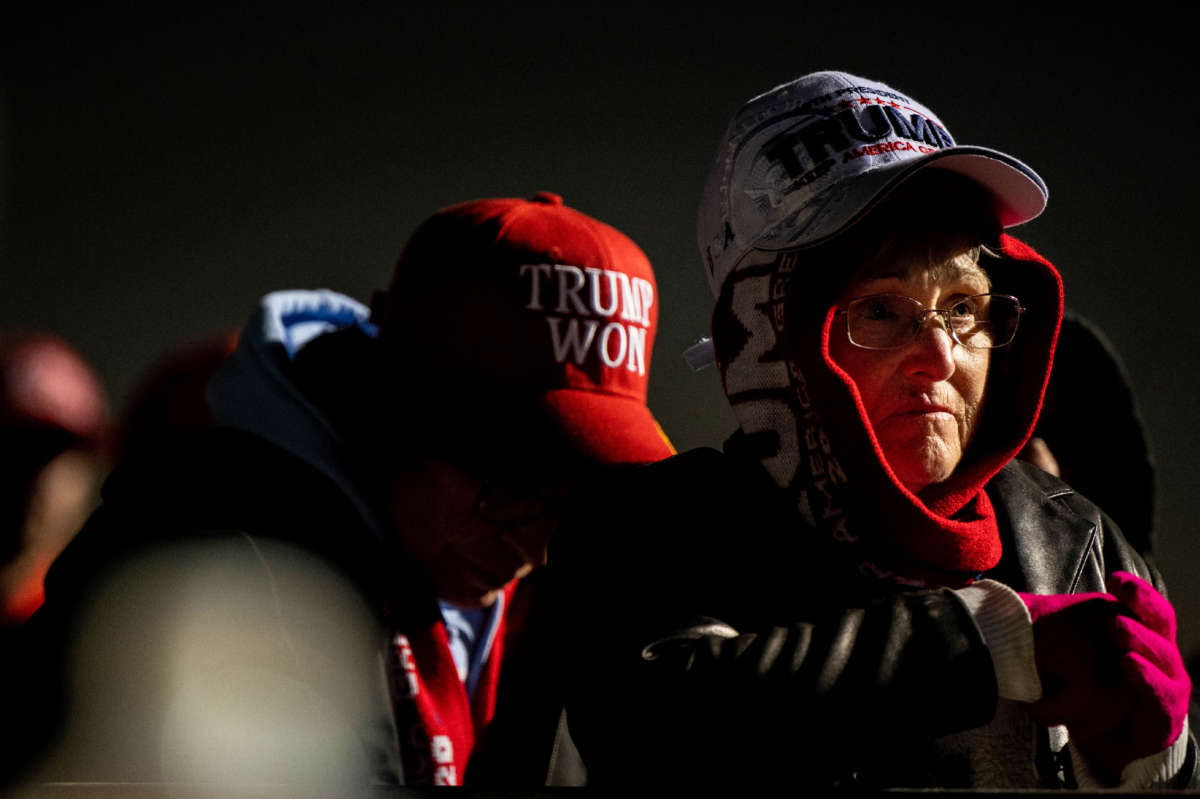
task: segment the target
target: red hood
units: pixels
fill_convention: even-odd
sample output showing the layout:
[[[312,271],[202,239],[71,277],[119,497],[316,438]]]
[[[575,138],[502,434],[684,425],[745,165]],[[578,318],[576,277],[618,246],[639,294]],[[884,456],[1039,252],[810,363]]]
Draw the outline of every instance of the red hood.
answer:
[[[1016,340],[993,359],[986,395],[986,407],[972,447],[951,478],[916,495],[904,488],[886,463],[854,382],[829,356],[829,337],[838,287],[832,276],[814,276],[810,282],[803,273],[802,253],[762,254],[761,265],[742,267],[723,289],[713,316],[713,338],[724,387],[743,429],[767,471],[781,487],[795,494],[800,512],[840,542],[859,548],[856,557],[882,572],[952,583],[993,568],[1001,556],[1000,540],[984,486],[1025,444],[1035,427],[1049,375],[1063,307],[1061,279],[1050,263],[1021,241],[1002,235],[1000,261],[988,265],[995,291],[1019,297],[1026,308]],[[792,337],[782,336],[785,315]]]

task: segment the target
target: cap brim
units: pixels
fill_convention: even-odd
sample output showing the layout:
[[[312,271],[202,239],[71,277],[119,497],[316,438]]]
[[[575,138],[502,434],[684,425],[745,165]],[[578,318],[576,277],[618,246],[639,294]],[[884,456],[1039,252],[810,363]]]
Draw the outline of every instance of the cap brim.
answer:
[[[757,242],[755,248],[774,250],[816,245],[836,235],[855,223],[899,186],[919,172],[928,169],[940,169],[960,174],[983,188],[991,197],[1000,223],[1005,228],[1028,222],[1043,213],[1048,200],[1048,189],[1037,173],[1016,158],[992,149],[973,146],[956,146],[937,151],[919,159],[909,159],[874,168],[869,172],[830,188],[837,193],[822,206],[819,220],[804,226],[797,238],[777,234],[790,223],[785,219],[777,227],[769,247]]]
[[[1045,209],[1048,199],[1048,189],[1040,177],[1024,163],[1003,153],[985,148],[973,147],[958,147],[932,154],[917,168],[938,168],[957,173],[969,178],[988,191],[995,201],[1000,223],[1006,228],[1025,223],[1039,216]],[[905,174],[904,180],[912,175]]]
[[[675,454],[674,448],[645,404],[639,400],[618,395],[579,389],[564,388],[545,392],[540,401],[547,414],[579,453],[590,460],[602,463],[646,463],[658,461]]]

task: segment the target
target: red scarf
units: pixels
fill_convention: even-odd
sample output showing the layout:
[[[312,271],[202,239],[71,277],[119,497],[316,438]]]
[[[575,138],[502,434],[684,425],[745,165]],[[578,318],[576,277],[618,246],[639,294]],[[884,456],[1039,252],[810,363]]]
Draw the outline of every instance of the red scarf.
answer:
[[[395,717],[406,785],[461,785],[471,755],[495,713],[497,691],[506,638],[510,625],[509,611],[518,582],[514,581],[504,589],[502,614],[475,690],[474,702],[469,699],[453,658],[445,625],[441,620],[429,627],[398,634],[393,639],[391,669]]]

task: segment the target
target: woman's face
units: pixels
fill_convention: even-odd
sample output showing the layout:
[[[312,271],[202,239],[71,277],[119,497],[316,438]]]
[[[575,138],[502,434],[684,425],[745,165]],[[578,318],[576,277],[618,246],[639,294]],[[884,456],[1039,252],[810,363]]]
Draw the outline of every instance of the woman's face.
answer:
[[[938,314],[927,315],[915,338],[894,349],[864,349],[850,342],[844,325],[835,326],[830,343],[830,356],[856,383],[869,419],[887,461],[900,482],[914,493],[949,478],[961,461],[977,429],[985,393],[991,350],[966,348],[953,340]],[[895,274],[854,279],[838,299],[840,309],[854,298],[878,294],[897,294],[917,300],[925,309],[947,308],[958,300],[990,291],[986,273],[963,254],[938,268],[899,264]]]

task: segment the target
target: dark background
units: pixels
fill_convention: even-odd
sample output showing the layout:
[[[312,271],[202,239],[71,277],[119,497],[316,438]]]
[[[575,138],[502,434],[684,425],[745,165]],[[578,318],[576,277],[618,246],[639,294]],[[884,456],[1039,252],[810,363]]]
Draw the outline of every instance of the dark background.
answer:
[[[0,20],[0,132],[4,140],[0,324],[58,331],[94,363],[119,408],[146,363],[169,346],[241,324],[266,291],[284,287],[335,288],[362,299],[386,283],[400,246],[418,223],[440,206],[476,197],[561,192],[569,204],[622,228],[644,247],[657,271],[661,306],[649,402],[679,448],[718,444],[734,425],[712,370],[693,375],[679,354],[707,330],[710,297],[695,250],[694,218],[698,192],[726,122],[743,100],[805,72],[833,67],[888,82],[936,110],[960,142],[992,146],[1018,156],[1038,170],[1052,191],[1047,214],[1016,232],[1060,266],[1070,304],[1101,327],[1127,362],[1159,466],[1159,558],[1180,611],[1184,652],[1200,645],[1200,591],[1196,589],[1200,432],[1197,422],[1200,280],[1194,267],[1197,177],[1196,11],[1144,4],[1081,8],[1079,14],[936,12],[930,4],[825,4],[768,12],[750,4],[717,8],[401,8],[343,5],[328,14],[253,3],[232,11],[207,6],[41,5]]]

